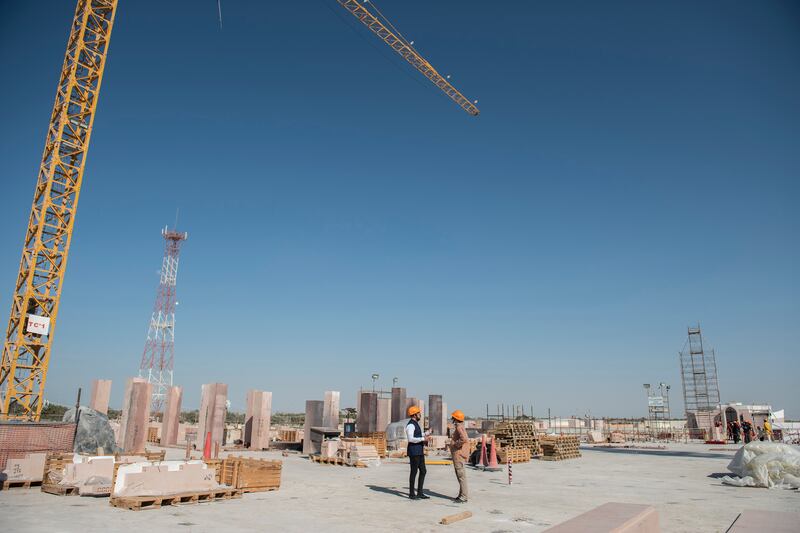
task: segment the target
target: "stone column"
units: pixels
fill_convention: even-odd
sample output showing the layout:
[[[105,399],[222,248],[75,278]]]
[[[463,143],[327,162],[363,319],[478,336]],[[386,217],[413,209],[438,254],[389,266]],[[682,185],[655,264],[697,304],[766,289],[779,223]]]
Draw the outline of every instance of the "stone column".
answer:
[[[161,432],[161,445],[176,445],[178,440],[178,431],[181,408],[182,396],[182,387],[176,386],[172,386],[167,389]]]
[[[211,432],[211,444],[212,454],[216,443],[222,448],[227,408],[226,406],[227,398],[227,385],[222,383],[202,384],[201,403],[199,413],[199,421],[196,445],[198,450],[203,450],[205,443],[207,433]]]
[[[323,408],[323,418],[322,425],[328,428],[339,428],[340,399],[340,391],[326,391]]]
[[[378,394],[375,392],[362,392],[360,398],[359,406],[357,415],[356,426],[356,431],[360,433],[371,433],[376,431],[377,425],[377,406]]]
[[[124,395],[122,415],[118,439],[118,446],[125,452],[133,452],[137,453],[145,451],[149,421],[152,385],[142,378],[131,378],[127,381]]]
[[[94,410],[107,415],[108,410],[112,380],[105,380],[97,379],[92,382],[91,400],[89,407]]]
[[[387,398],[385,399],[378,398],[377,403],[376,432],[385,432],[388,425],[390,423],[392,400]]]
[[[321,452],[320,443],[312,442],[311,427],[321,427],[323,424],[324,401],[316,400],[306,400],[306,406],[303,443],[303,454],[313,454]]]
[[[391,408],[391,422],[396,422],[406,418],[406,389],[401,387],[392,387]]]
[[[252,390],[247,392],[246,405],[246,413],[244,430],[242,438],[245,444],[249,449],[258,450],[264,450],[269,449],[270,444],[271,409],[272,392]]]
[[[442,395],[429,395],[428,405],[429,427],[432,432],[432,435],[442,435],[444,434],[442,425],[443,417]]]

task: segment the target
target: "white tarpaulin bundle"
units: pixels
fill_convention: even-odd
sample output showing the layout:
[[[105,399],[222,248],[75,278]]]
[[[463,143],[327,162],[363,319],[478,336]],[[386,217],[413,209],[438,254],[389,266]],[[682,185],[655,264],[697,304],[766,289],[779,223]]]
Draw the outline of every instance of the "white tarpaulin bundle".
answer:
[[[728,476],[721,478],[724,484],[746,487],[789,488],[800,488],[800,450],[795,446],[779,443],[757,441],[747,444],[738,450],[727,468],[739,478]]]

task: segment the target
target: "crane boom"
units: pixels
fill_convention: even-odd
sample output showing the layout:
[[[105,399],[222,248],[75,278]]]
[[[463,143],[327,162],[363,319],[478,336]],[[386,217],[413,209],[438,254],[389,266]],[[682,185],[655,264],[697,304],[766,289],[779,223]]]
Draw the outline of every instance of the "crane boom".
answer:
[[[468,113],[474,116],[479,116],[479,109],[443,77],[436,70],[432,65],[415,51],[405,40],[385,26],[381,21],[356,0],[337,0],[338,3],[354,16],[409,63],[426,77],[452,100]]]
[[[93,123],[118,0],[78,0],[60,76],[24,243],[0,365],[0,419],[38,420],[43,406],[43,396],[64,276]]]

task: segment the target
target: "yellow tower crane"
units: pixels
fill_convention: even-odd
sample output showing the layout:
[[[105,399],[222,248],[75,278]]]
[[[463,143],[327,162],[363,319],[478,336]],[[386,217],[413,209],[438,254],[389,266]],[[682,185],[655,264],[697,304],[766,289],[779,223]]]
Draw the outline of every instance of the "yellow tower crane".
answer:
[[[118,0],[78,0],[59,81],[34,195],[0,363],[0,419],[39,420],[43,406],[44,391],[63,282],[92,129]],[[479,109],[456,89],[397,32],[391,30],[355,0],[336,0],[345,8],[469,114],[477,116]]]
[[[447,96],[468,113],[474,116],[479,116],[479,108],[449,83],[446,78],[439,74],[432,65],[414,50],[412,43],[407,41],[396,29],[392,31],[375,15],[357,0],[337,0],[337,2],[361,22],[391,48],[426,77]],[[373,3],[373,8],[379,16],[382,16],[377,9]]]
[[[37,181],[7,328],[0,365],[0,419],[39,419],[43,405],[43,396],[63,281],[94,118],[118,0],[78,0],[65,55]]]

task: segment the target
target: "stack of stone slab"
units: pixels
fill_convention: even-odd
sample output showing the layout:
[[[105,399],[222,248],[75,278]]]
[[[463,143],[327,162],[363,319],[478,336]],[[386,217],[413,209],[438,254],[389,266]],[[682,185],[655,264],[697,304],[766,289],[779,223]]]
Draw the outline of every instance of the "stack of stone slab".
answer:
[[[582,457],[579,448],[580,444],[578,435],[561,435],[557,436],[546,436],[542,437],[540,443],[543,453],[540,459],[551,461],[557,461]]]
[[[112,506],[136,510],[159,507],[163,505],[204,502],[241,496],[242,490],[218,485],[216,471],[202,461],[190,460],[184,461],[140,462],[119,466],[116,470],[112,484],[112,489],[110,502]]]
[[[350,465],[355,465],[376,466],[380,464],[380,458],[374,446],[368,445],[355,444],[355,445],[351,447],[347,458]]]
[[[47,452],[37,452],[35,453],[28,453],[20,458],[11,458],[7,460],[6,467],[0,474],[0,487],[3,491],[13,487],[19,487],[28,488],[32,485],[39,485],[42,481]]]
[[[355,433],[351,435],[352,439],[348,439],[363,445],[369,445],[374,446],[380,457],[385,458],[387,454],[387,449],[386,432],[375,432],[373,433]]]
[[[106,496],[110,494],[111,484],[115,469],[121,465],[144,461],[159,461],[164,459],[165,451],[158,452],[146,452],[140,455],[123,454],[92,456],[69,453],[48,453],[45,463],[43,475],[42,492],[63,496],[68,495],[77,495]]]

